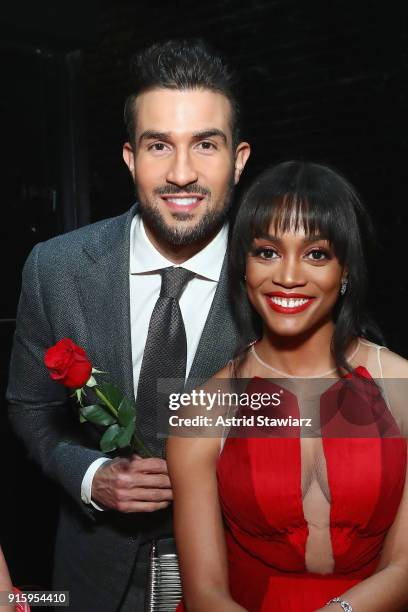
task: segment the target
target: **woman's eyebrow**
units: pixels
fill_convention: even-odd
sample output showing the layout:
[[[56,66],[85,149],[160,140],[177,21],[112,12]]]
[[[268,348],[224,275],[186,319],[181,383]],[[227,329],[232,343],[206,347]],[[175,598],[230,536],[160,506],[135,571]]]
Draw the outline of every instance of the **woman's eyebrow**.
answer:
[[[255,239],[262,239],[266,240],[271,241],[278,244],[282,244],[282,239],[278,236],[267,233],[263,233],[255,237]],[[329,240],[322,235],[318,234],[311,234],[303,237],[303,243],[309,243],[319,241],[326,241]]]
[[[262,233],[254,238],[255,240],[259,239],[258,240],[262,239],[274,242],[280,244],[281,244],[282,240],[278,237],[274,235],[272,235],[268,233]]]

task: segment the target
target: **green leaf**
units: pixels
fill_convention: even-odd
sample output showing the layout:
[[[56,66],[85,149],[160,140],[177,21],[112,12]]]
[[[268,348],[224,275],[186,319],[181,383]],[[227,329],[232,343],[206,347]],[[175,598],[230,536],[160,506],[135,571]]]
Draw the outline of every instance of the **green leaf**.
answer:
[[[82,407],[80,412],[84,419],[98,425],[108,426],[116,423],[116,419],[111,414],[108,409],[101,405],[97,404],[94,405]]]
[[[131,423],[135,422],[136,416],[136,407],[135,402],[131,400],[124,396],[119,406],[118,415],[118,420],[120,424],[125,427]]]
[[[109,427],[105,432],[100,441],[100,447],[103,452],[109,452],[115,450],[117,446],[116,440],[121,428],[118,424],[114,424]]]
[[[117,410],[123,398],[123,394],[117,387],[110,383],[106,383],[98,384],[97,387],[103,394],[108,400],[116,410]]]
[[[80,423],[84,423],[87,422],[87,419],[83,416],[81,412],[79,414],[79,419]]]
[[[130,445],[131,440],[135,429],[135,423],[131,421],[126,427],[121,427],[120,432],[116,439],[116,442],[120,449]]]

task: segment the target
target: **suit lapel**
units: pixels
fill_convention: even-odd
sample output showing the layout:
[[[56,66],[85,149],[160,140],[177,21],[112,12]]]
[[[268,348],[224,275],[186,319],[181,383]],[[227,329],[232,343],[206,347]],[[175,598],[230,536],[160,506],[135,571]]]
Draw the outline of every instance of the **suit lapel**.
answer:
[[[89,355],[95,367],[108,373],[106,379],[115,384],[129,397],[134,396],[130,324],[129,267],[130,228],[136,207],[132,207],[129,213],[105,224],[97,238],[87,243],[84,248],[88,261],[86,271],[83,276],[77,278],[88,333]]]
[[[186,384],[187,389],[193,388],[197,383],[209,378],[218,370],[224,366],[233,355],[238,341],[238,331],[231,310],[229,294],[227,256],[226,254],[222,268],[220,278],[210,311],[207,318]]]
[[[133,376],[130,321],[129,257],[130,245],[130,230],[132,219],[137,210],[135,205],[128,213],[116,219],[107,221],[101,231],[84,246],[86,257],[85,272],[77,279],[87,333],[86,349],[95,367],[108,373],[107,379],[118,386],[129,398],[135,395]],[[224,261],[216,291],[200,340],[186,384],[186,389],[191,389],[201,382],[208,379],[232,358],[239,339],[239,331],[232,313],[229,292],[227,254]]]

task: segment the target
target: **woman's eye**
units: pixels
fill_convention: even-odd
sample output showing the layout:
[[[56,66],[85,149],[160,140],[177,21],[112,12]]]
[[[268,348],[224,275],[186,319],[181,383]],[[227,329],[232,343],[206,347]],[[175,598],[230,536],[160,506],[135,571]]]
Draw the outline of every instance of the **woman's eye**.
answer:
[[[307,254],[307,258],[312,260],[315,261],[323,261],[329,259],[329,255],[325,252],[321,250],[317,249],[314,249]]]
[[[274,259],[278,257],[278,253],[273,249],[272,248],[260,247],[262,248],[255,249],[254,254],[256,256],[262,258],[260,259],[270,260]]]

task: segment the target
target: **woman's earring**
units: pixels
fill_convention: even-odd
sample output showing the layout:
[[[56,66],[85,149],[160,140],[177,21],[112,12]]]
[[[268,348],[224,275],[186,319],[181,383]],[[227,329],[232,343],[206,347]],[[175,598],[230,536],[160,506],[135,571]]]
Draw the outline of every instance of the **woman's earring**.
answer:
[[[244,281],[246,281],[246,275],[244,275]]]
[[[340,294],[343,296],[346,292],[348,284],[348,280],[347,278],[343,278],[341,282],[341,285]]]

